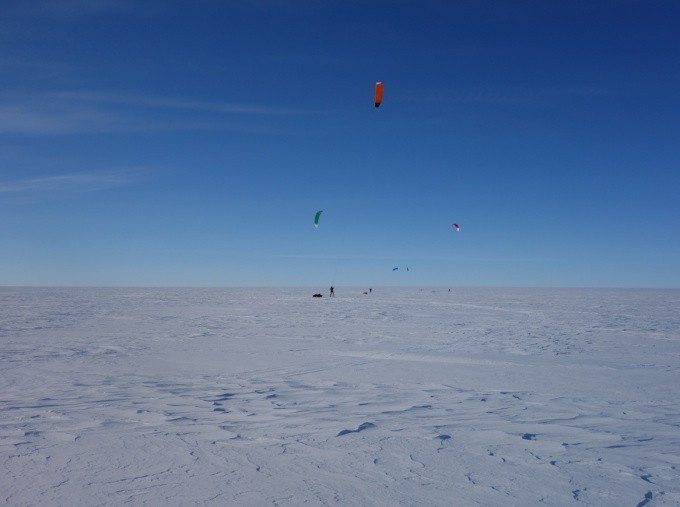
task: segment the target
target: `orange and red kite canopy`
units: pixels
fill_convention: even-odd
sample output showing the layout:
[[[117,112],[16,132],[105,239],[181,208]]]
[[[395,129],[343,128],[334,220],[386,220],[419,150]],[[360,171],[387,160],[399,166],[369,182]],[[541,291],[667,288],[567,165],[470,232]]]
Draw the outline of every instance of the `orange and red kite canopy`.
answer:
[[[375,106],[376,108],[380,106],[383,98],[383,83],[378,81],[375,85]]]

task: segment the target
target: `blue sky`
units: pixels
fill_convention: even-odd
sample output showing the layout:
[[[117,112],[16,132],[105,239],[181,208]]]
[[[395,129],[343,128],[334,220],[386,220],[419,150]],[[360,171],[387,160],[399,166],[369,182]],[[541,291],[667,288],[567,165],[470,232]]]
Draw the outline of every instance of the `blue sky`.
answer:
[[[680,64],[679,3],[672,1],[311,1],[9,0],[0,5],[0,285],[141,285],[182,286],[359,285],[680,287]],[[379,110],[373,107],[374,82],[385,82],[385,99]],[[314,212],[324,209],[319,229],[313,227]]]

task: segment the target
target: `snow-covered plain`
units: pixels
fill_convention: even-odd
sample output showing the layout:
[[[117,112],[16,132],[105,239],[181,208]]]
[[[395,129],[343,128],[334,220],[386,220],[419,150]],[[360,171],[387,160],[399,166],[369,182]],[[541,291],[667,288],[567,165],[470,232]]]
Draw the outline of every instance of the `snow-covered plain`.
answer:
[[[337,298],[312,299],[318,288],[226,289],[0,288],[0,502],[11,506],[186,505],[554,505],[637,506],[680,505],[680,290],[377,288],[368,296],[359,288],[337,288]]]

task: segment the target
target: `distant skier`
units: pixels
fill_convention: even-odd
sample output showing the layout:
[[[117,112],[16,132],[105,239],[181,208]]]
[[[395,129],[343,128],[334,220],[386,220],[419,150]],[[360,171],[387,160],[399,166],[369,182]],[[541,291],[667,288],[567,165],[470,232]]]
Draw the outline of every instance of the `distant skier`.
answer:
[[[332,285],[330,288],[330,297],[334,297],[334,288]]]
[[[372,288],[369,288],[369,293],[372,293]]]

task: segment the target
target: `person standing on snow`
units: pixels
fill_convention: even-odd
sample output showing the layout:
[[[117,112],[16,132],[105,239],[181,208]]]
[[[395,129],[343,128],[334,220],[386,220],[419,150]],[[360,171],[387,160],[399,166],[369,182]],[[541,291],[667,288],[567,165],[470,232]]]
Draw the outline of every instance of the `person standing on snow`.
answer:
[[[330,297],[334,297],[334,288],[332,285],[330,288]]]

